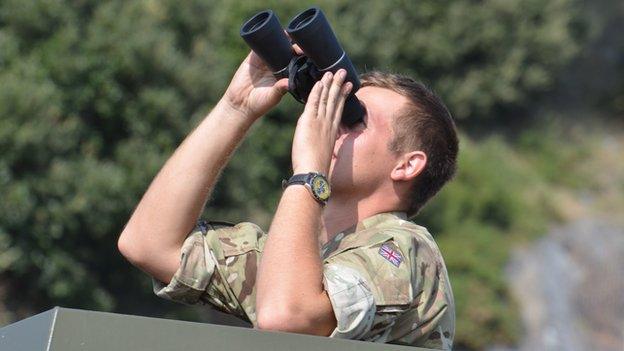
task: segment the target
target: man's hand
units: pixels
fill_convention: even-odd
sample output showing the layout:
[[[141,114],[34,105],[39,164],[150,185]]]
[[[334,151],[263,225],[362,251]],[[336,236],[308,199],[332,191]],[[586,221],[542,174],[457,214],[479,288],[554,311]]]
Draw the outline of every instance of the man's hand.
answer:
[[[180,265],[180,250],[187,235],[194,226],[201,213],[222,169],[255,120],[279,102],[287,87],[287,79],[277,81],[264,63],[254,53],[250,53],[240,66],[224,96],[211,112],[184,141],[163,167],[152,183],[135,210],[121,234],[118,243],[119,250],[130,261],[163,283],[168,283]]]
[[[316,83],[310,93],[303,113],[298,121],[293,142],[292,159],[294,173],[320,172],[327,176],[341,118],[345,101],[352,88],[352,82],[345,83],[346,71],[340,68],[334,76],[330,71],[326,73],[321,80]]]
[[[282,97],[288,91],[288,79],[276,80],[268,66],[252,51],[241,64],[235,74],[223,98],[227,104],[247,117],[255,120],[266,113],[272,108],[278,104]]]
[[[321,335],[329,335],[337,324],[329,298],[323,287],[322,280],[323,270],[318,240],[322,207],[312,198],[304,187],[290,186],[284,192],[271,225],[258,272],[256,305],[258,328]],[[345,100],[352,87],[351,83],[343,84],[346,74],[345,70],[339,70],[335,77],[330,73],[326,74],[320,82],[315,85],[310,94],[304,111],[298,122],[293,142],[293,169],[297,174],[313,171],[327,174]]]

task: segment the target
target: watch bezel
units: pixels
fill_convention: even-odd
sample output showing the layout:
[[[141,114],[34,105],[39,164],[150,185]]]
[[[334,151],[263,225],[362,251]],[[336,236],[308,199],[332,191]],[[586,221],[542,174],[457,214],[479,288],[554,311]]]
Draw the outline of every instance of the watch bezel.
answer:
[[[289,186],[296,184],[303,185],[317,202],[324,206],[331,195],[331,186],[328,180],[322,173],[314,172],[309,172],[307,173],[298,173],[293,175],[287,180],[282,180],[282,188],[285,189]],[[324,193],[319,185],[316,186],[314,185],[319,182],[325,186],[326,190]]]
[[[306,183],[309,187],[315,199],[324,204],[327,202],[331,194],[331,186],[329,182],[325,176],[319,173],[311,172],[309,179]],[[317,189],[315,186],[315,180],[319,180],[324,184],[327,189],[326,191],[326,195],[321,194],[321,189]]]

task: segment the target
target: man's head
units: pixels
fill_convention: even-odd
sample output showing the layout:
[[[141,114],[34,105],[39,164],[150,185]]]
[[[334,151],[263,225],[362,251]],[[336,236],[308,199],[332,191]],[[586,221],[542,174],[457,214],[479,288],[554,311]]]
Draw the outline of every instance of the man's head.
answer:
[[[390,203],[395,196],[401,207],[411,215],[415,215],[430,198],[434,196],[455,173],[458,148],[458,140],[453,121],[448,110],[439,97],[422,84],[406,76],[379,72],[369,72],[361,77],[362,87],[356,94],[368,111],[364,121],[348,130],[343,129],[337,143],[332,164],[332,186],[338,192],[351,190],[359,193],[362,198],[369,196],[378,196],[383,202],[387,198]]]

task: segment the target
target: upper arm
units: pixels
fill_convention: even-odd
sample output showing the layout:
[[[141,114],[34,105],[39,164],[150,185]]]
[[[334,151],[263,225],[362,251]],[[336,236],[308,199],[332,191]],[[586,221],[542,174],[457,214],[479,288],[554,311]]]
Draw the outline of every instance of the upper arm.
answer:
[[[433,246],[414,241],[412,237],[393,237],[393,239],[366,247],[359,247],[328,258],[325,271],[326,286],[336,314],[337,328],[331,336],[380,342],[394,342],[432,348],[445,348],[452,343],[454,331],[454,315],[453,300],[446,270],[438,250],[434,250]]]
[[[189,304],[200,303],[209,303],[218,309],[238,316],[255,324],[255,284],[256,272],[264,240],[264,232],[254,224],[246,223],[225,226],[200,221],[196,230],[191,233],[184,243],[177,257],[178,263],[177,268],[169,282],[165,284],[161,281],[154,280],[154,291],[160,297]]]
[[[404,253],[391,240],[366,247],[362,247],[344,252],[328,259],[324,269],[325,285],[337,322],[337,326],[331,336],[352,339],[379,341],[383,342],[388,340],[390,330],[401,314],[409,309],[414,297],[411,280],[411,269]],[[396,255],[397,259],[389,259],[382,252],[382,248],[390,250],[391,255]]]

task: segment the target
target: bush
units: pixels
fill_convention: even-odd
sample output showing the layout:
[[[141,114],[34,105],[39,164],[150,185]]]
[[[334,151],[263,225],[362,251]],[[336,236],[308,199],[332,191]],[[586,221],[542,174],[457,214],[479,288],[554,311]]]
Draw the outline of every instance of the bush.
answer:
[[[184,137],[219,98],[230,77],[248,49],[238,35],[239,25],[257,10],[272,6],[284,24],[303,7],[296,1],[266,3],[198,0],[184,1],[68,1],[8,0],[0,2],[0,194],[0,291],[6,291],[5,303],[24,315],[56,305],[144,314],[189,316],[188,311],[150,297],[149,280],[122,260],[116,251],[116,238],[155,173]],[[580,43],[574,29],[577,13],[573,0],[539,1],[531,0],[471,2],[322,0],[320,4],[359,71],[378,68],[413,74],[431,84],[444,97],[456,117],[466,126],[483,121],[506,122],[498,109],[511,109],[531,103],[531,96],[549,88],[559,69],[574,56]],[[511,342],[516,332],[515,319],[500,272],[512,238],[531,237],[544,226],[547,205],[537,173],[499,139],[482,143],[463,142],[458,178],[417,218],[437,233],[455,285],[458,311],[457,344],[477,348],[494,341]],[[280,180],[290,174],[290,138],[301,107],[287,98],[280,108],[268,115],[253,131],[224,174],[211,202],[210,213],[231,220],[252,219],[267,223],[280,195]]]

